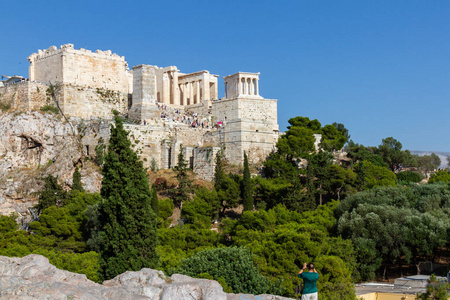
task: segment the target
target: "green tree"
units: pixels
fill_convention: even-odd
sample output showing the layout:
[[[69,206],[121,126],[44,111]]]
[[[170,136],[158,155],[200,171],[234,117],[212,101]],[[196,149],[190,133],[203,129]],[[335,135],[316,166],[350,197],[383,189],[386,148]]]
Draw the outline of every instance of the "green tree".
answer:
[[[218,280],[221,276],[224,278],[227,285],[231,288],[234,293],[265,294],[269,289],[269,282],[266,278],[259,274],[258,269],[254,262],[252,253],[247,249],[243,247],[232,247],[228,248],[221,248],[203,251],[183,260],[178,268],[177,272],[186,275],[194,277],[204,277],[207,272],[214,280]]]
[[[244,210],[253,210],[253,186],[251,180],[247,155],[244,151],[244,166],[242,191],[244,206]]]
[[[219,190],[221,183],[225,175],[223,168],[223,155],[222,151],[218,151],[216,155],[215,160],[214,179],[214,188],[217,190]]]
[[[323,195],[328,187],[329,183],[330,183],[329,178],[330,173],[329,170],[333,162],[333,156],[328,152],[320,150],[319,152],[311,155],[308,160],[307,173],[308,188],[308,192],[315,200],[315,195],[318,195],[319,205],[323,205]]]
[[[411,154],[408,150],[402,152],[402,144],[397,140],[392,137],[389,137],[382,140],[382,144],[378,148],[377,153],[381,155],[383,159],[388,165],[391,171],[396,171],[401,169],[407,166],[417,166],[417,162],[415,158]]]
[[[17,230],[19,226],[15,220],[17,216],[13,214],[9,215],[11,216],[0,215],[0,233],[2,234],[6,234],[7,232],[11,232]]]
[[[329,191],[333,199],[341,200],[342,199],[349,195],[356,193],[356,175],[352,169],[344,167],[334,164],[329,167],[329,181],[328,183],[329,187]]]
[[[222,208],[222,215],[225,214],[226,209],[234,208],[238,206],[240,201],[240,189],[238,184],[229,176],[225,176],[221,181],[219,188],[217,191],[218,199],[221,204]]]
[[[220,209],[220,204],[217,193],[214,188],[211,192],[205,188],[199,188],[196,192],[193,200],[189,201],[183,205],[182,214],[183,219],[185,219],[187,224],[193,224],[197,227],[206,228],[210,228],[212,219],[216,219],[218,217],[218,213]]]
[[[314,133],[319,133],[321,126],[320,122],[316,120],[311,120],[306,117],[297,117],[289,119],[289,123],[288,130],[285,134],[281,136],[277,143],[277,147],[278,151],[287,161],[291,161],[296,158],[308,156],[307,155],[311,152],[315,150],[314,145],[315,140]]]
[[[365,191],[348,197],[341,202],[336,213],[338,219],[337,226],[338,231],[345,238],[351,238],[357,249],[359,260],[361,264],[360,269],[361,277],[365,280],[374,278],[376,270],[383,265],[392,264],[398,264],[400,272],[403,259],[408,263],[417,263],[417,258],[423,256],[431,259],[437,248],[445,245],[448,241],[447,233],[450,228],[450,220],[447,207],[450,191],[446,185],[413,185],[406,187],[401,186],[389,187],[380,187]]]
[[[190,194],[192,190],[192,181],[189,177],[187,163],[184,157],[182,145],[180,143],[180,147],[178,157],[178,162],[174,169],[175,169],[177,179],[178,183],[177,187],[173,191],[173,198],[174,202],[177,207],[181,207],[183,201],[190,200]]]
[[[450,289],[450,284],[444,281],[439,281],[433,273],[428,280],[427,278],[427,283],[426,292],[421,294],[417,293],[416,298],[418,300],[448,300],[448,299],[450,295],[447,290]]]
[[[375,153],[377,149],[373,147],[366,147],[362,145],[355,143],[351,140],[350,140],[344,149],[347,153],[347,157],[350,158],[351,165],[356,165],[357,163],[365,160],[370,162],[375,165],[385,167],[389,166],[383,161],[383,157],[380,155]]]
[[[350,135],[347,128],[341,123],[333,122],[332,124],[340,133],[341,131],[342,136],[345,138],[346,142],[350,139]]]
[[[398,183],[402,184],[411,183],[409,182],[417,183],[421,181],[422,179],[422,177],[417,173],[413,171],[407,170],[408,171],[403,171],[396,174],[397,180]]]
[[[356,270],[356,254],[350,240],[332,237],[328,234],[335,224],[334,211],[339,202],[333,201],[319,207],[315,210],[302,212],[291,211],[281,204],[269,210],[244,211],[240,219],[233,220],[227,219],[223,221],[223,229],[227,244],[235,246],[243,246],[249,248],[255,256],[255,260],[260,268],[260,273],[276,283],[279,288],[276,294],[292,297],[295,287],[301,282],[296,276],[302,263],[306,261],[312,261],[316,263],[316,267],[321,276],[318,283],[320,293],[327,296],[323,299],[354,299],[354,293],[351,281],[351,276]],[[338,290],[343,297],[333,297]]]
[[[95,153],[96,155],[94,160],[95,162],[98,166],[102,166],[104,162],[104,158],[105,154],[106,146],[105,146],[103,137],[100,137],[97,144],[95,148]]]
[[[79,171],[78,167],[76,167],[74,172],[73,174],[73,178],[72,191],[78,191],[83,192],[84,190],[84,188],[82,186],[81,179],[81,175]]]
[[[428,183],[433,183],[442,182],[449,183],[450,181],[450,175],[449,171],[445,170],[439,170],[432,174],[431,174],[430,178],[428,181]]]
[[[441,162],[440,157],[433,153],[431,155],[415,156],[418,163],[418,167],[424,172],[429,172],[435,170],[439,167]]]
[[[343,133],[338,128],[333,125],[326,125],[321,129],[322,133],[322,139],[321,143],[322,147],[325,151],[329,151],[331,152],[342,149],[345,143],[347,142],[348,138],[345,137]],[[341,129],[345,132],[345,131],[349,132],[345,128]]]
[[[153,211],[156,215],[159,215],[159,202],[156,187],[157,186],[153,185],[151,191],[152,192],[151,197],[151,207]]]
[[[158,241],[156,226],[157,222],[155,214],[151,208],[151,191],[146,173],[137,155],[131,148],[131,143],[127,137],[128,133],[124,130],[122,121],[117,112],[114,111],[115,126],[111,125],[111,134],[108,149],[102,171],[103,176],[101,194],[103,199],[99,208],[100,250],[101,260],[100,258],[101,273],[102,279],[109,279],[128,270],[136,271],[145,267],[150,268],[158,268],[159,258],[156,252],[156,248]]]
[[[379,186],[394,186],[396,183],[396,177],[394,173],[387,168],[375,165],[368,161],[362,161],[355,166],[355,171],[359,178],[362,189],[368,189]]]
[[[42,191],[38,193],[39,197],[39,201],[35,208],[37,208],[39,213],[46,208],[55,205],[59,207],[64,205],[68,197],[67,192],[57,183],[58,178],[51,175],[46,175],[48,176],[43,179],[45,184]]]

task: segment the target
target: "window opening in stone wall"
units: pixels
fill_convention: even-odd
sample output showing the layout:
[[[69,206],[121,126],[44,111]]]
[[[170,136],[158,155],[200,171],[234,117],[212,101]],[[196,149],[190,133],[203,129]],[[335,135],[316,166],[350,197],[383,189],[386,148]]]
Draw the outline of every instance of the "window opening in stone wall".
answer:
[[[157,92],[157,101],[158,103],[161,102],[160,92]]]
[[[130,109],[132,105],[132,94],[128,94],[128,109]]]
[[[225,82],[225,98],[228,98],[228,84],[229,83]]]
[[[172,149],[170,146],[168,149],[168,163],[167,168],[170,169],[171,167],[171,159]]]
[[[189,159],[189,165],[190,169],[194,169],[194,158],[192,155]]]
[[[86,155],[89,156],[90,155],[89,152],[89,145],[84,146],[86,147]]]

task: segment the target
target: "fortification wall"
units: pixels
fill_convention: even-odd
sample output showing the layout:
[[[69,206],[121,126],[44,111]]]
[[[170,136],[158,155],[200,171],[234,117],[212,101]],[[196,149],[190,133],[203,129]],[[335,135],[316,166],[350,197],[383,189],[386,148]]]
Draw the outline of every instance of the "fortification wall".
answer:
[[[0,87],[0,101],[2,109],[10,109],[22,111],[32,110],[36,110],[46,104],[46,94],[47,86],[41,83],[24,81]]]
[[[263,161],[270,153],[273,149],[278,139],[277,108],[277,100],[250,98],[223,99],[213,102],[212,109],[212,115],[214,122],[223,122],[224,126],[219,130],[216,137],[223,145],[225,149],[224,154],[227,160],[232,164],[242,164],[244,150],[248,154],[250,163],[257,163]]]
[[[27,58],[30,62],[29,73],[30,80],[34,81],[69,84],[81,86],[99,88],[119,91],[125,93],[129,93],[129,80],[130,74],[127,69],[128,66],[124,57],[111,52],[110,50],[106,51],[97,50],[94,52],[84,49],[77,50],[73,48],[73,44],[64,44],[59,49],[53,46],[43,51],[39,50],[38,53],[34,53]]]
[[[128,93],[124,93],[114,90],[109,90],[98,88],[88,88],[88,87],[66,84],[61,86],[61,90],[59,99],[61,108],[66,115],[88,119],[93,118],[111,118],[113,109],[123,113],[127,110],[128,97]]]
[[[216,154],[220,151],[220,147],[196,147],[194,150],[194,163],[193,170],[197,175],[206,180],[212,181],[214,177],[215,161]]]
[[[129,133],[129,137],[133,146],[143,163],[145,167],[150,167],[153,159],[156,163],[158,168],[170,168],[176,165],[180,144],[185,148],[193,148],[202,146],[205,133],[209,130],[200,128],[194,128],[187,126],[178,125],[177,127],[164,124],[158,126],[150,125],[146,126],[141,125],[125,124],[124,127]],[[186,158],[187,162],[193,153],[192,150]]]

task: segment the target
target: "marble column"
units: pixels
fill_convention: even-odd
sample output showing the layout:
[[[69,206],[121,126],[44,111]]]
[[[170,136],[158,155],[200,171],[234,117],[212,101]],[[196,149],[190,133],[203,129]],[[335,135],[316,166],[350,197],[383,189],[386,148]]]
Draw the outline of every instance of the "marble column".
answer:
[[[193,82],[190,82],[189,85],[190,94],[189,101],[189,105],[190,105],[194,103],[193,100],[194,102],[194,89]]]
[[[238,76],[238,84],[237,88],[238,87],[237,91],[236,96],[242,93],[242,88],[241,86],[242,82],[240,78]]]
[[[196,104],[200,103],[201,102],[200,95],[200,81],[196,81],[196,91],[197,95],[196,100]]]
[[[178,83],[178,72],[176,71],[174,71],[171,73],[172,77],[172,92],[171,90],[172,101],[174,105],[180,105],[180,99]]]

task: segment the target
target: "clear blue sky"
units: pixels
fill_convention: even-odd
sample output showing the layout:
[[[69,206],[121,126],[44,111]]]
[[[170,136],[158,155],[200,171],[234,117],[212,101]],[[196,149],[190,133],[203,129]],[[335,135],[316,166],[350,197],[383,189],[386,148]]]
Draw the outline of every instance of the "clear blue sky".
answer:
[[[383,138],[392,136],[402,142],[404,148],[412,150],[450,151],[450,1],[397,0],[377,1],[294,0],[290,1],[212,1],[115,1],[44,1],[2,1],[1,8],[0,57],[0,74],[28,76],[28,56],[38,50],[71,42],[78,48],[110,50],[125,57],[131,67],[138,64],[148,64],[162,66],[176,65],[182,72],[192,72],[205,69],[220,76],[218,96],[223,97],[223,77],[238,71],[260,72],[260,94],[266,98],[278,99],[278,118],[281,132],[286,129],[288,119],[299,115],[319,120],[323,125],[338,121],[346,126],[355,142],[369,146],[378,146]]]

